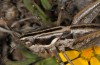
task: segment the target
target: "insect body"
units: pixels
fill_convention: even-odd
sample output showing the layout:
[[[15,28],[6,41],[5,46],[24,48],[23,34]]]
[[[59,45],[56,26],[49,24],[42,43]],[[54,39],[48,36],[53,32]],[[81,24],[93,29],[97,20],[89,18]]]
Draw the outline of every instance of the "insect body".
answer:
[[[74,65],[68,57],[65,52],[65,48],[68,47],[71,49],[81,50],[82,49],[87,48],[91,46],[94,46],[100,43],[100,24],[91,24],[91,23],[94,19],[100,12],[100,1],[98,0],[87,7],[80,12],[78,13],[80,14],[76,15],[72,23],[72,25],[64,27],[65,26],[61,26],[48,29],[34,32],[26,34],[22,36],[21,35],[21,40],[27,41],[26,42],[26,44],[30,44],[31,43],[30,47],[29,45],[28,48],[34,52],[38,53],[36,54],[41,54],[42,52],[43,56],[45,53],[45,56],[49,56],[47,55],[49,54],[53,55],[51,54],[52,52],[54,57],[55,56],[58,60],[59,63],[62,64],[60,59],[58,55],[59,52],[57,52],[57,48],[60,52],[62,52],[64,56],[68,61],[71,65]],[[43,40],[48,40],[49,42],[48,44]],[[62,36],[66,36],[63,38],[62,40]],[[43,42],[46,44],[41,43]],[[79,24],[82,23],[84,24]],[[65,33],[66,35],[63,34]],[[92,16],[93,15],[95,16]],[[35,41],[36,40],[38,41]],[[55,53],[56,52],[58,53]]]

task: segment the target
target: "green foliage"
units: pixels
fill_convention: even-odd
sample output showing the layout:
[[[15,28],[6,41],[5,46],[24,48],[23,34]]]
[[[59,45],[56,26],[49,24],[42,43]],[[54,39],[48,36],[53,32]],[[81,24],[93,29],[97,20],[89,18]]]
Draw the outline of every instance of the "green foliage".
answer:
[[[47,10],[50,10],[51,9],[51,5],[48,0],[41,0],[41,3],[43,7]]]
[[[32,3],[31,5],[30,0],[23,0],[23,2],[26,8],[32,13],[34,13],[35,10],[34,9],[32,6]]]
[[[50,25],[48,26],[52,25],[50,19],[48,17],[41,9],[34,1],[33,3],[38,12],[38,16],[42,19],[42,23],[46,26],[47,26]]]
[[[6,62],[6,65],[28,65],[33,62],[34,62],[33,59],[34,58],[29,58],[31,59],[27,59],[22,61],[10,61],[10,60]]]
[[[39,16],[42,21],[41,21],[43,23],[43,25],[47,27],[47,26],[52,26],[52,23],[49,17],[45,14],[44,11],[33,1],[33,5],[35,6],[33,8],[29,0],[23,0],[25,6],[32,14],[36,14],[36,11],[37,11],[37,16]],[[50,2],[46,1],[46,2],[43,1],[42,4],[44,4],[43,6],[48,6],[48,7],[44,7],[45,9],[50,9],[51,8],[50,4],[48,4]],[[47,5],[48,4],[48,5]],[[49,5],[49,6],[48,5]]]
[[[35,64],[36,65],[59,65],[56,60],[55,58],[51,57],[52,58],[48,58],[41,61]]]

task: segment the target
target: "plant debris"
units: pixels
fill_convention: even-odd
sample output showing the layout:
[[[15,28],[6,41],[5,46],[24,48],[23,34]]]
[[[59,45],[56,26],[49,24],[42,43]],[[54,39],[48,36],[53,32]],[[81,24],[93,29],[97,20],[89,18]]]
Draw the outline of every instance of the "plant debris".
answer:
[[[71,61],[70,59],[65,52],[66,50],[64,49],[68,48],[81,51],[79,50],[85,49],[89,47],[96,46],[100,45],[100,22],[100,0],[0,0],[0,65],[42,65],[40,64],[47,65],[58,65],[58,62],[60,65],[64,65],[64,64],[60,58],[59,56],[59,52],[61,52],[63,53],[65,57],[71,65],[74,65]],[[55,59],[55,57],[58,61],[57,63]],[[45,63],[49,61],[51,62],[47,63]]]

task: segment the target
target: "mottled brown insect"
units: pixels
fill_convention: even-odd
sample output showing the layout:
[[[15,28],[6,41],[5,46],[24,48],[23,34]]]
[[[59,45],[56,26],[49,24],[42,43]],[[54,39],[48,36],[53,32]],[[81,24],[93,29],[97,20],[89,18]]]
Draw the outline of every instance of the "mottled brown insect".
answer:
[[[100,13],[100,0],[97,1],[91,4],[85,8],[81,11],[75,16],[71,26],[60,26],[56,27],[43,30],[30,33],[26,34],[22,36],[21,35],[21,40],[22,40],[26,41],[26,45],[29,45],[29,46],[27,47],[31,50],[36,53],[41,55],[42,57],[45,53],[45,56],[49,56],[47,55],[50,54],[54,56],[58,59],[58,62],[62,65],[64,65],[61,61],[58,55],[59,52],[57,50],[61,51],[64,55],[65,57],[71,65],[73,65],[73,64],[65,53],[65,47],[69,47],[71,49],[82,50],[80,49],[88,48],[88,47],[96,45],[100,43],[100,24],[93,24],[92,22]],[[48,43],[43,40],[47,40],[50,42],[47,44],[45,43]],[[43,42],[46,44],[41,43]],[[97,44],[94,43],[96,42]],[[30,45],[28,44],[32,44]]]

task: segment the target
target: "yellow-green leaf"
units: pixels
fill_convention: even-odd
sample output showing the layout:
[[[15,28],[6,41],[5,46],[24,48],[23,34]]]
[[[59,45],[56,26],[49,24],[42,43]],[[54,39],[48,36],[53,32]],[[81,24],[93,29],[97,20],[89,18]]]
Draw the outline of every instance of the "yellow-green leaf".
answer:
[[[51,9],[51,5],[48,0],[41,0],[41,3],[43,7],[47,10],[50,10]]]
[[[42,19],[42,23],[46,26],[51,26],[52,24],[52,22],[51,21],[41,8],[34,2],[33,3],[38,12],[38,16]]]
[[[59,65],[54,57],[49,57],[51,58],[47,58],[35,64],[36,65]]]
[[[23,2],[26,8],[32,13],[35,11],[34,8],[33,8],[31,3],[30,0],[23,0]]]

